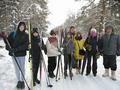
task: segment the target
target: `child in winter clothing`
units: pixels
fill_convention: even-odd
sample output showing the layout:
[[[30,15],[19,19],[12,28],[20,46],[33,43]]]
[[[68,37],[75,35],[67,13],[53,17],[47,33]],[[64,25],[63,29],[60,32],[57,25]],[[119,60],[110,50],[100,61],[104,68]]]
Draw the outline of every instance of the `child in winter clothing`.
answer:
[[[76,74],[79,74],[80,73],[81,65],[81,61],[83,60],[85,52],[84,45],[84,39],[83,41],[82,36],[80,32],[77,32],[74,42],[74,54],[76,65]],[[80,56],[79,50],[82,50],[83,52],[82,51]]]
[[[37,78],[38,71],[39,67],[40,64],[41,66],[40,62],[41,63],[40,59],[41,61],[41,54],[42,54],[41,50],[42,44],[43,46],[42,40],[39,35],[38,30],[38,28],[33,28],[32,35],[32,49],[31,47],[32,58],[33,72],[33,82],[35,87],[35,82],[39,84],[40,82]]]
[[[100,51],[103,55],[103,63],[105,70],[105,74],[104,72],[103,77],[108,77],[109,75],[109,69],[111,69],[111,78],[112,80],[116,80],[116,74],[115,73],[117,68],[116,61],[116,55],[117,55],[120,48],[119,49],[120,43],[120,37],[119,36],[114,34],[114,30],[112,26],[106,26],[105,29],[105,33],[101,38],[99,41],[99,49]]]
[[[65,37],[64,41],[63,42],[63,46],[64,50],[63,48],[64,52],[63,50],[64,54],[64,75],[65,77],[68,76],[67,73],[67,67],[69,63],[69,72],[72,76],[73,75],[72,72],[72,58],[74,50],[74,48],[73,41],[69,32],[68,32],[66,36]]]
[[[7,42],[5,40],[6,45],[6,49],[9,51],[9,55],[12,56],[13,61],[15,68],[16,75],[18,82],[16,87],[22,89],[26,88],[25,87],[24,80],[21,73],[20,69],[19,69],[17,64],[16,61],[17,61],[22,71],[24,76],[25,76],[25,59],[26,51],[28,48],[29,41],[28,40],[28,36],[26,32],[25,33],[26,27],[25,22],[20,22],[18,26],[17,31],[15,32],[10,33],[7,38],[11,46],[11,49],[9,46]],[[15,62],[13,55],[14,54],[16,59],[17,59]]]
[[[97,55],[98,49],[97,51],[98,46],[97,48],[97,41],[98,43],[97,38],[97,32],[95,28],[91,28],[93,29],[90,29],[89,34],[85,42],[85,45],[87,53],[87,57],[88,61],[87,62],[86,75],[89,75],[91,71],[91,58],[93,57],[92,71],[94,76],[96,76],[97,72]]]
[[[54,78],[55,77],[54,72],[54,71],[56,67],[56,60],[58,55],[60,55],[60,52],[58,50],[58,39],[57,39],[55,31],[52,30],[50,33],[51,36],[49,37],[46,43],[47,50],[48,62],[48,69],[49,77]]]

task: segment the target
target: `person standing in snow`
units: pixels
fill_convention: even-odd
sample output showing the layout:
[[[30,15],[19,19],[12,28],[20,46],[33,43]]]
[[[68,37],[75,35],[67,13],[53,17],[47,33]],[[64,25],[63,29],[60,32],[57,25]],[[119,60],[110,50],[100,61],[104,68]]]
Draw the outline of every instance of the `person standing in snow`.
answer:
[[[40,37],[38,30],[38,28],[33,28],[32,34],[32,38],[31,41],[32,39],[31,43],[32,49],[31,47],[32,57],[33,73],[33,84],[35,87],[36,83],[40,84],[40,82],[37,78],[38,71],[40,63],[41,57],[42,52],[41,51],[43,43],[42,39]]]
[[[101,38],[99,41],[99,45],[98,43],[99,47],[100,52],[103,54],[103,64],[105,69],[105,73],[101,76],[105,77],[109,77],[109,69],[111,69],[111,78],[112,80],[116,80],[116,73],[115,73],[117,68],[116,61],[116,55],[119,54],[120,39],[120,37],[119,36],[114,34],[114,28],[110,25],[109,25],[105,27],[105,33]]]
[[[82,38],[82,36],[80,32],[77,32],[76,37],[75,35],[74,46],[74,54],[76,65],[76,74],[80,74],[81,64],[82,59],[83,60],[85,52],[84,46],[84,42],[85,42]]]
[[[22,71],[24,76],[25,76],[25,61],[26,51],[28,48],[29,41],[28,36],[28,34],[24,31],[26,30],[26,26],[25,22],[20,22],[18,25],[17,31],[13,32],[12,32],[8,35],[7,39],[9,42],[11,46],[11,48],[9,47],[7,43],[6,44],[6,48],[9,52],[9,55],[12,56],[13,61],[15,68],[15,69],[17,80],[18,81],[16,87],[22,89],[26,88],[25,87],[24,80],[22,76],[21,72],[18,67],[18,66],[15,61],[12,53],[14,53],[14,54],[19,65]]]
[[[95,28],[91,28],[89,32],[88,36],[85,42],[85,45],[87,53],[87,60],[88,58],[87,62],[86,75],[87,77],[90,73],[91,71],[91,66],[92,68],[92,71],[94,76],[96,76],[97,72],[97,54],[98,50],[97,47],[98,49],[97,45],[98,41],[97,40],[97,32]],[[93,62],[92,67],[91,64],[91,60],[93,56]]]
[[[46,43],[47,52],[48,60],[48,70],[49,76],[50,78],[54,78],[55,77],[54,72],[54,71],[56,67],[56,60],[58,55],[60,55],[60,53],[58,49],[58,37],[57,39],[56,34],[54,30],[51,30],[50,35],[52,36],[48,37],[48,39]]]
[[[70,32],[68,32],[65,37],[63,42],[63,46],[64,60],[64,76],[66,79],[67,75],[68,77],[67,70],[68,65],[70,70],[71,69],[69,72],[69,74],[70,72],[73,77],[72,70],[72,58],[74,50],[74,46],[72,38]]]

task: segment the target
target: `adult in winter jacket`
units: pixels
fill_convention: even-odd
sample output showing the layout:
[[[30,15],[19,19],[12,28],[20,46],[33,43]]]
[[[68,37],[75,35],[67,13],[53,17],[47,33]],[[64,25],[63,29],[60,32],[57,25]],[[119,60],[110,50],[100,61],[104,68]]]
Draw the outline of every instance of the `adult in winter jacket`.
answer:
[[[85,52],[84,46],[84,42],[85,42],[82,38],[82,36],[80,32],[77,32],[76,37],[75,35],[74,46],[74,54],[76,65],[76,74],[79,74],[80,73],[81,65],[81,61],[83,60]],[[81,50],[81,53],[79,53],[79,50]]]
[[[48,39],[46,43],[47,50],[48,62],[48,69],[49,77],[54,78],[55,77],[54,72],[54,71],[56,67],[56,60],[58,55],[60,55],[60,52],[58,50],[58,37],[57,39],[55,31],[51,30],[50,35],[51,35]]]
[[[9,46],[7,42],[5,40],[6,44],[6,48],[9,52],[9,55],[12,56],[13,61],[15,68],[16,75],[17,79],[18,82],[16,87],[22,89],[26,88],[25,87],[24,80],[21,73],[20,68],[19,70],[17,63],[15,62],[17,61],[22,71],[24,76],[25,76],[25,59],[26,51],[28,48],[29,41],[28,40],[28,34],[25,32],[26,28],[25,22],[20,22],[18,25],[17,31],[15,32],[10,33],[7,38],[11,47],[11,49]],[[14,59],[13,54],[13,52],[16,58],[16,61]]]
[[[114,34],[114,30],[112,26],[106,26],[105,29],[105,33],[101,38],[99,41],[99,49],[100,51],[103,55],[103,63],[105,70],[105,74],[104,72],[103,77],[108,77],[109,75],[109,69],[111,69],[111,79],[116,80],[116,76],[115,73],[117,68],[116,61],[116,56],[119,52],[118,53],[120,44],[120,40],[119,36]]]
[[[64,75],[65,77],[68,76],[67,73],[67,66],[69,66],[69,71],[71,75],[73,75],[72,72],[72,58],[74,50],[73,38],[72,40],[70,33],[68,32],[65,37],[63,42],[63,46],[64,50],[63,48],[64,56]]]
[[[98,41],[97,40],[97,32],[95,28],[91,28],[89,32],[88,36],[85,42],[85,45],[87,53],[87,57],[88,61],[87,62],[86,75],[87,76],[90,74],[91,70],[92,67],[92,69],[93,75],[96,76],[97,72],[97,54],[98,50],[97,47],[98,49],[97,45]],[[91,64],[91,60],[93,56],[93,63],[91,67]]]
[[[42,43],[42,38],[41,40],[40,36],[38,32],[38,28],[33,28],[32,35],[32,50],[31,48],[32,54],[32,58],[33,72],[33,83],[35,87],[35,82],[39,84],[40,82],[37,78],[38,71],[39,67],[40,64],[41,66],[40,62],[41,64],[40,59],[41,61],[41,57],[42,51],[41,53]]]

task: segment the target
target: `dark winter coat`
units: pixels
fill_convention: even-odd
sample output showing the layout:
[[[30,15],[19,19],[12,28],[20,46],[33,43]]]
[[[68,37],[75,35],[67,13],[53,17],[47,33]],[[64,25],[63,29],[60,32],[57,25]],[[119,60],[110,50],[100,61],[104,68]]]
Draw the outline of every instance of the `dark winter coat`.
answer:
[[[72,40],[72,39],[65,38],[63,42],[63,46],[64,50],[63,49],[64,54],[70,54],[74,52],[74,44]]]
[[[32,55],[33,59],[38,60],[40,60],[41,48],[42,44],[40,40],[40,37],[39,36],[37,37],[32,36],[32,50],[31,48],[32,52]]]
[[[109,36],[107,34],[103,35],[103,36],[99,41],[99,50],[105,55],[116,55],[120,44],[120,37],[119,39],[118,35],[112,34]]]
[[[17,57],[21,56],[25,56],[26,55],[26,51],[28,48],[29,41],[28,36],[29,35],[25,32],[15,31],[17,32],[11,32],[8,37],[9,38],[7,38],[11,46],[11,47],[14,51],[14,55]],[[9,46],[7,45],[6,44],[6,49],[9,51],[10,50]],[[12,54],[10,51],[9,54],[11,57],[12,55]]]
[[[98,50],[97,49],[97,43],[98,45],[97,37],[92,38],[94,37],[87,37],[86,41],[85,42],[86,51],[89,53],[94,54],[96,54]]]

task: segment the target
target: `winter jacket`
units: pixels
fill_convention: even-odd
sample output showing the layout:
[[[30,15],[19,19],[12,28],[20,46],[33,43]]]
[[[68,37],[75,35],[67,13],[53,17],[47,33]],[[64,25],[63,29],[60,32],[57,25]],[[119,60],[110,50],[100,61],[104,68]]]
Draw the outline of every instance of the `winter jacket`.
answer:
[[[74,41],[71,39],[65,38],[63,42],[63,47],[64,49],[63,50],[64,54],[71,54],[72,53],[73,55],[74,49]]]
[[[57,37],[51,36],[50,36],[47,41],[46,43],[47,53],[48,58],[49,57],[56,56],[60,55],[60,52],[58,50],[58,41]]]
[[[79,49],[83,49],[84,47],[84,42],[86,42],[82,39],[80,40],[74,40],[74,54],[75,60],[83,60],[84,56],[83,55],[79,55]]]
[[[15,31],[17,32],[11,32],[8,37],[9,38],[7,38],[11,46],[11,48],[15,50],[14,55],[17,57],[21,56],[25,56],[26,55],[26,51],[28,48],[29,41],[28,36],[29,35],[25,32]],[[6,44],[6,49],[9,50],[10,50],[9,46],[7,45]],[[11,52],[9,52],[9,55],[12,56]]]
[[[40,59],[41,51],[42,41],[40,41],[40,37],[39,36],[37,37],[32,36],[32,47],[31,52],[32,50],[32,56],[34,59],[39,60]]]
[[[94,37],[87,37],[86,41],[85,42],[86,51],[91,54],[96,54],[98,51],[98,42],[97,37],[92,38]]]
[[[106,33],[105,35],[103,35],[101,39],[100,38],[98,45],[99,43],[99,50],[105,55],[116,55],[118,50],[118,48],[120,44],[120,40],[118,36],[119,35],[111,34],[109,37]]]

